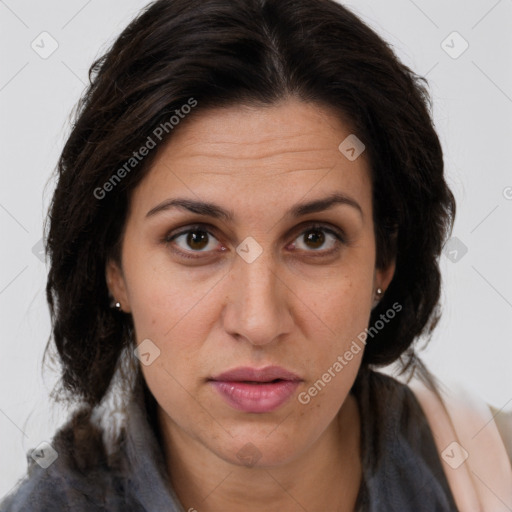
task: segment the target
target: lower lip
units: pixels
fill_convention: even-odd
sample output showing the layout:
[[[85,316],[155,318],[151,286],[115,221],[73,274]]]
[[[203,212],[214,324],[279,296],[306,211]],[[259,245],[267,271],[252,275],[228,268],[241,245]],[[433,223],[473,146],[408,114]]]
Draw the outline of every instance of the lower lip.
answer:
[[[276,382],[258,383],[260,384],[235,381],[231,382],[223,381],[210,381],[211,383],[228,403],[236,409],[251,413],[263,413],[270,412],[276,409],[286,402],[292,395],[300,383],[299,381],[280,380]]]

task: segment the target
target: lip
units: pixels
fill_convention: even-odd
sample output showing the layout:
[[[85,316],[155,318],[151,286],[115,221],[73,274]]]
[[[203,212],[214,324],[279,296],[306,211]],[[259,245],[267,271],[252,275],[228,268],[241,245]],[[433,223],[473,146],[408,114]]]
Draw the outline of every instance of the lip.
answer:
[[[251,367],[240,367],[229,370],[211,378],[211,380],[218,381],[233,381],[246,382],[250,381],[255,382],[269,382],[278,379],[292,381],[301,381],[300,377],[292,372],[278,366],[269,366],[258,369]]]
[[[302,379],[292,372],[278,366],[270,366],[259,369],[248,367],[237,368],[221,373],[208,381],[219,393],[228,404],[234,408],[248,413],[265,413],[275,410],[285,403],[295,391]]]

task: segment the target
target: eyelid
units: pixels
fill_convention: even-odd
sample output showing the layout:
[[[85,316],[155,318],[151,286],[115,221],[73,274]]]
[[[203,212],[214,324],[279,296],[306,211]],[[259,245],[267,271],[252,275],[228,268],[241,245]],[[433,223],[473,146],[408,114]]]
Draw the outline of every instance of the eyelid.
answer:
[[[186,225],[180,228],[176,228],[176,232],[170,231],[164,236],[164,242],[168,242],[173,240],[179,236],[194,231],[203,231],[213,236],[217,239],[214,232],[218,229],[216,227],[210,224],[206,223],[198,223],[194,224]]]
[[[336,226],[329,222],[323,221],[305,221],[292,229],[287,237],[292,235],[296,233],[299,235],[303,233],[304,231],[316,229],[322,230],[332,234],[340,238],[344,242],[348,241],[344,231],[344,230]]]

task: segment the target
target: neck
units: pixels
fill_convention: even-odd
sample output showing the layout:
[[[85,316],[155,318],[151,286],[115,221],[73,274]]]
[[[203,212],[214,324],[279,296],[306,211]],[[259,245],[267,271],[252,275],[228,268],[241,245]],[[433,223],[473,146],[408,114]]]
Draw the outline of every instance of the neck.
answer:
[[[264,510],[269,512],[340,511],[353,511],[360,485],[362,472],[360,449],[360,420],[356,399],[349,394],[337,416],[316,442],[294,460],[284,465],[269,467],[245,467],[232,464],[221,459],[195,440],[191,440],[178,426],[171,426],[162,410],[158,411],[159,424],[165,449],[166,462],[172,485],[185,510],[192,512],[216,512],[220,510],[227,512],[254,512]]]

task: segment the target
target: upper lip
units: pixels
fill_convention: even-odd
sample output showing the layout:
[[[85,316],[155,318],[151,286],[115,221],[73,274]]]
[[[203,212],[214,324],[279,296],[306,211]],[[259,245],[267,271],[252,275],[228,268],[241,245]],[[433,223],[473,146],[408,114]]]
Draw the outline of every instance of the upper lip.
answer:
[[[214,376],[211,380],[220,381],[233,381],[266,382],[270,382],[277,379],[292,381],[301,381],[300,377],[290,371],[278,366],[268,366],[263,368],[241,367],[235,368]]]

